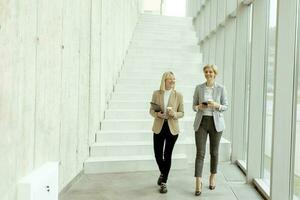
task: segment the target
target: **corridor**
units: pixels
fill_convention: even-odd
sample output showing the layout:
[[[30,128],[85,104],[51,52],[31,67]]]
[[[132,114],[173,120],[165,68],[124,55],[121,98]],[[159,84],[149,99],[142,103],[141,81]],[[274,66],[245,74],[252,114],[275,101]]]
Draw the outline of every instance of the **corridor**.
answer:
[[[0,0],[0,7],[0,178],[0,200],[75,200],[162,199],[251,200],[300,200],[300,8],[300,0],[50,0]],[[207,143],[204,164],[204,187],[200,197],[195,197],[194,167],[196,154],[195,135],[193,126],[196,112],[202,114],[198,109],[193,110],[193,98],[196,85],[206,82],[202,67],[207,64],[217,65],[216,82],[225,87],[220,96],[228,97],[228,107],[220,104],[212,110],[227,125],[222,131],[218,153],[219,167],[215,191],[208,190],[210,152],[209,140]],[[172,71],[171,80],[176,83],[175,90],[183,95],[184,117],[177,120],[180,130],[173,153],[167,194],[160,194],[156,183],[159,173],[153,150],[153,118],[149,113],[151,98],[154,91],[159,89],[163,72]],[[214,87],[206,89],[211,92],[206,97],[214,94]]]
[[[204,177],[203,194],[198,198],[194,196],[194,181],[193,174],[194,166],[190,165],[187,169],[176,170],[172,170],[168,184],[168,188],[169,192],[166,194],[160,194],[158,191],[159,188],[156,184],[158,173],[157,171],[123,173],[84,175],[65,193],[61,196],[61,200],[124,200],[124,198],[128,199],[151,200],[162,200],[166,199],[173,200],[192,200],[196,199],[211,200],[264,200],[257,192],[252,185],[246,184],[246,180],[244,174],[234,165],[227,162],[220,163],[220,172],[218,173],[217,180],[218,183],[215,191],[208,190],[208,177]],[[209,174],[209,166],[205,164],[204,171],[205,174]]]

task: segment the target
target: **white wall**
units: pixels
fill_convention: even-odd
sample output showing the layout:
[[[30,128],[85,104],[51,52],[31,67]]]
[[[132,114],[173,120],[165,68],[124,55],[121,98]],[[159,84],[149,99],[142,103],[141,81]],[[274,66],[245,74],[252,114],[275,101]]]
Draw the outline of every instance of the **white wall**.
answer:
[[[164,0],[165,4],[165,6],[164,15],[169,16],[178,16],[185,17],[186,15],[186,0]]]
[[[143,10],[147,12],[147,11],[151,11],[151,12],[159,14],[160,12],[161,0],[144,0]]]
[[[120,69],[140,11],[140,0],[121,1],[100,0],[54,0],[50,1],[20,0],[5,0],[0,2],[0,112],[0,128],[1,132],[0,149],[0,200],[15,200],[16,189],[18,180],[46,162],[51,161],[61,161],[60,168],[60,190],[82,170],[84,160],[88,157],[89,145],[94,142],[94,134],[99,128],[105,107]]]

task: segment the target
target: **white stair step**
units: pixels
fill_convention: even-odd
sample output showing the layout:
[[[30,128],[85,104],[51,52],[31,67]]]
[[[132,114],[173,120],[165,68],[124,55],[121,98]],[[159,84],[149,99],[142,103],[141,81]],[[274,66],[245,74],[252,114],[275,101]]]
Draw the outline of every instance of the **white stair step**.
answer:
[[[175,26],[173,25],[182,26],[193,26],[192,24],[192,20],[172,19],[167,19],[167,20],[164,18],[144,18],[142,16],[138,23],[139,24],[147,26],[153,25],[162,26]]]
[[[101,142],[118,141],[151,141],[153,137],[153,132],[150,130],[127,130],[111,131],[106,131],[100,130],[96,135],[96,140],[97,142]]]
[[[181,51],[179,50],[186,51],[184,50],[189,51],[190,49],[194,50],[198,48],[200,48],[194,43],[185,43],[184,45],[180,43],[173,43],[171,44],[167,41],[163,42],[159,42],[153,43],[151,40],[147,39],[148,40],[143,40],[135,41],[131,42],[130,47],[134,49],[134,48],[155,49],[165,50],[166,51],[170,50],[172,51],[174,50]]]
[[[166,22],[160,22],[154,23],[150,21],[141,21],[137,23],[137,27],[144,27],[153,30],[164,30],[168,28],[171,30],[184,31],[191,31],[195,30],[192,23],[180,23]],[[175,32],[171,32],[169,33],[173,33]]]
[[[156,19],[147,19],[141,18],[138,24],[148,26],[166,26],[175,26],[175,25],[183,27],[190,28],[194,29],[192,23],[193,22],[188,20],[186,21],[174,20]]]
[[[187,69],[184,70],[184,68],[179,70],[173,69],[161,71],[154,71],[151,73],[151,77],[161,77],[163,73],[167,71],[171,71],[175,74],[175,78],[178,79],[178,78],[182,79],[186,79],[186,77],[189,77],[189,79],[193,79],[199,80],[200,75],[201,76],[204,76],[200,69],[195,69],[192,71],[187,71]],[[142,77],[149,76],[149,74],[145,74],[148,72],[142,71],[133,70],[129,71],[129,70],[127,71],[123,71],[120,76],[121,78],[124,77],[124,78],[129,77]]]
[[[188,52],[182,52],[182,49],[171,49],[168,51],[164,50],[166,49],[158,48],[132,48],[128,51],[127,55],[129,56],[134,55],[139,56],[143,56],[147,55],[151,57],[156,56],[160,56],[160,58],[164,58],[167,56],[185,56],[194,57],[192,56],[199,57],[203,57],[197,49],[192,50]],[[161,45],[163,45],[162,43]]]
[[[157,41],[162,41],[167,42],[171,45],[183,46],[188,45],[197,45],[197,41],[199,41],[194,33],[192,34],[188,33],[190,34],[183,33],[185,32],[169,35],[171,34],[160,32],[162,33],[156,32],[151,32],[147,30],[143,31],[145,32],[139,32],[134,35],[133,34],[133,38],[132,42],[141,42],[149,40],[153,40],[154,44],[157,44]],[[173,42],[176,41],[176,43]]]
[[[204,75],[201,71],[196,69],[197,70],[190,71],[182,69],[178,70],[170,68],[169,70],[159,71],[154,71],[150,74],[144,74],[148,72],[146,71],[127,71],[120,74],[120,77],[123,78],[128,78],[126,77],[131,76],[130,78],[134,77],[138,79],[140,77],[147,77],[149,80],[151,76],[152,77],[161,77],[164,72],[168,71],[172,71],[175,75],[175,79],[177,80],[181,79],[181,81],[186,81],[183,79],[189,79],[189,80],[193,79],[195,80],[199,80],[199,77],[202,76],[204,77]],[[188,84],[191,85],[193,84]]]
[[[192,22],[192,20],[180,21],[182,20],[173,20],[157,19],[143,18],[142,17],[138,23],[139,24],[150,26],[158,25],[161,26],[171,26],[175,25],[179,26],[188,27],[190,26],[193,27]]]
[[[149,49],[158,49],[167,51],[169,50],[173,51],[174,50],[181,51],[179,50],[185,51],[194,50],[198,48],[199,50],[199,46],[198,46],[194,43],[183,43],[185,44],[179,43],[171,43],[167,41],[163,42],[158,42],[154,43],[148,39],[146,39],[144,40],[132,41],[130,45],[130,49],[140,48]]]
[[[155,84],[157,85],[150,85],[142,86],[142,85],[134,87],[127,88],[129,87],[122,85],[116,85],[115,90],[116,93],[131,93],[138,92],[148,92],[152,93],[155,90],[159,89],[159,84]],[[194,92],[196,85],[188,85],[190,86],[184,85],[176,85],[176,90],[182,93],[184,92],[182,91],[192,91]],[[162,73],[161,74],[162,76]]]
[[[157,18],[147,18],[141,17],[138,23],[138,24],[149,25],[149,26],[153,24],[154,25],[162,25],[171,26],[175,25],[188,26],[192,26],[192,20],[188,19],[186,20],[182,18],[177,19],[173,19]]]
[[[162,29],[169,28],[173,30],[187,30],[185,31],[195,30],[195,29],[192,24],[192,22],[185,23],[175,22],[159,22],[155,22],[152,20],[142,20],[136,24],[139,25],[137,26],[144,27],[161,30]]]
[[[145,38],[143,39],[135,40],[131,41],[129,50],[138,48],[141,49],[147,50],[150,49],[155,49],[167,51],[176,51],[174,50],[185,52],[189,52],[192,50],[196,50],[198,53],[200,49],[196,41],[196,43],[195,43],[192,41],[187,42],[183,42],[183,40],[174,43],[174,41],[169,41],[164,39],[158,38],[153,41],[149,40],[149,38]],[[153,37],[152,40],[154,39]]]
[[[101,173],[127,172],[138,171],[142,171],[157,170],[157,165],[155,159],[153,155],[143,155],[139,156],[118,156],[96,157],[91,157],[85,161],[84,166],[84,171],[86,174]],[[183,154],[173,154],[172,165],[172,169],[186,169],[188,164],[186,156]]]
[[[149,119],[130,120],[126,120],[122,119],[120,120],[103,120],[101,123],[101,130],[140,130],[142,129],[147,130],[151,130],[152,128],[153,120]]]
[[[159,63],[141,63],[137,64],[126,62],[123,69],[125,71],[134,71],[138,70],[146,72],[150,72],[148,73],[155,71],[162,72],[169,71],[180,72],[183,70],[187,70],[193,72],[191,71],[197,70],[200,74],[204,74],[202,72],[202,64],[200,63],[184,63],[186,64],[178,63],[163,64]]]
[[[152,100],[150,98],[148,102],[142,101],[125,101],[127,100],[121,101],[110,101],[109,104],[109,109],[134,109],[148,109],[150,108],[150,104],[148,103]],[[192,104],[191,100],[185,100],[184,103],[184,108],[185,110],[190,109],[192,109]]]
[[[134,119],[152,119],[152,115],[151,117],[149,113],[149,110],[146,109],[142,110],[133,110],[129,109],[127,110],[113,109],[109,109],[105,111],[105,119],[111,119],[109,120],[116,119],[129,119],[127,120]]]
[[[153,51],[154,49],[149,49],[139,50],[142,48],[137,48],[136,50],[134,49],[130,50],[127,55],[127,56],[140,57],[146,57],[144,56],[160,58],[162,59],[174,56],[187,57],[185,58],[201,57],[201,56],[200,52],[196,51],[192,52],[183,52],[178,49],[172,50],[169,51],[171,52],[168,52],[163,49],[156,49]],[[161,45],[163,45],[162,43]]]
[[[149,155],[154,154],[153,145],[153,144],[152,140],[148,141],[128,142],[115,142],[107,143],[103,142],[99,143],[96,143],[91,146],[91,156],[94,157],[101,157],[109,155],[110,156],[120,156],[141,155]],[[187,143],[185,143],[178,141],[175,146],[173,152],[176,154],[180,153],[183,154],[187,151],[186,150]]]
[[[149,30],[145,30],[141,31],[137,32],[132,36],[133,38],[132,42],[138,42],[148,40],[153,40],[153,42],[159,41],[163,41],[168,42],[171,44],[182,46],[187,45],[197,45],[197,43],[192,43],[199,40],[197,38],[195,33],[178,32],[176,33],[170,34],[169,30],[164,31],[166,32],[160,31],[156,31],[156,32]],[[173,42],[176,41],[176,43]]]
[[[152,130],[153,120],[154,119],[149,119],[129,120],[125,120],[121,119],[123,120],[103,120],[101,123],[101,130]],[[187,131],[193,130],[193,117],[188,118],[186,117],[184,118],[179,120],[179,123],[180,129],[183,129]]]
[[[166,60],[153,60],[146,62],[140,59],[133,60],[131,59],[125,59],[125,64],[130,65],[146,65],[144,64],[153,65],[167,66],[171,66],[175,65],[178,66],[183,66],[198,65],[200,66],[202,62],[203,61],[193,61],[187,60],[189,61]]]
[[[110,130],[106,131],[102,130],[96,134],[96,142],[99,143],[108,143],[112,141],[118,141],[137,142],[144,142],[148,141],[148,142],[153,140],[153,134],[152,130],[122,130],[114,131]],[[194,140],[186,139],[189,137],[191,137],[191,133],[190,135],[185,134],[185,130],[181,130],[181,132],[178,138],[178,141],[190,141],[190,144],[194,144]]]
[[[133,36],[133,40],[137,40],[142,39],[142,40],[151,39],[164,40],[169,41],[173,40],[173,43],[176,39],[177,40],[183,44],[187,44],[191,41],[197,40],[196,33],[192,32],[172,30],[165,29],[167,30],[162,30],[156,31],[150,28],[149,29],[145,28],[141,28],[137,27],[137,31]]]
[[[144,14],[141,15],[140,20],[141,21],[144,23],[148,22],[159,23],[166,23],[168,24],[172,22],[177,23],[192,23],[192,18],[190,17],[186,17],[170,16],[166,16],[156,15],[144,13]]]
[[[170,16],[166,16],[156,15],[144,13],[142,14],[141,15],[141,19],[148,19],[159,20],[157,19],[161,20],[170,21],[172,20],[177,21],[183,21],[181,22],[192,20],[192,17],[186,17]]]
[[[139,59],[146,61],[144,62],[148,62],[149,60],[153,61],[154,60],[173,60],[179,61],[189,59],[187,60],[194,61],[199,61],[199,63],[202,59],[201,55],[200,54],[196,56],[197,55],[191,55],[177,54],[159,55],[158,54],[156,55],[153,54],[153,55],[145,53],[143,54],[137,54],[129,53],[126,58],[127,60],[134,59],[141,60]]]
[[[154,90],[147,90],[149,91],[142,90],[144,91],[135,92],[137,91],[132,92],[128,91],[127,93],[125,92],[116,92],[112,94],[113,99],[117,99],[130,100],[134,101],[136,100],[140,101],[145,100],[150,101]],[[176,91],[178,91],[183,95],[183,99],[186,100],[192,100],[194,92],[194,88],[191,88],[187,90],[180,90],[176,89]]]
[[[158,70],[158,72],[171,71],[177,71],[181,72],[184,69],[190,71],[191,69],[191,71],[195,70],[195,68],[200,70],[201,72],[199,73],[203,74],[202,71],[202,66],[203,66],[201,62],[197,63],[184,63],[186,64],[180,63],[166,63],[168,64],[162,63],[143,63],[135,63],[131,62],[131,63],[127,61],[127,62],[124,63],[124,65],[123,69],[127,71],[134,70],[139,70],[147,72],[152,72]]]
[[[149,113],[149,109],[133,110],[127,109],[129,110],[123,109],[109,109],[105,111],[105,119],[110,120],[115,120],[124,119],[129,120],[148,119],[153,119],[151,115]],[[195,112],[191,109],[186,109],[185,112],[185,117],[190,116],[188,117],[193,117],[195,116]]]
[[[148,92],[150,93],[141,93],[134,95],[130,95],[130,93],[126,94],[122,93],[124,94],[117,93],[113,94],[112,98],[110,99],[113,101],[120,101],[124,100],[133,101],[141,101],[150,102],[152,98],[152,92]],[[183,97],[183,100],[192,100],[193,98],[193,91],[188,91],[186,92],[182,93]],[[188,92],[188,95],[187,93]]]
[[[159,33],[164,33],[172,35],[180,33],[185,33],[190,34],[194,33],[195,36],[195,33],[194,28],[188,25],[171,25],[173,26],[161,24],[157,25],[149,23],[148,24],[138,23],[137,23],[135,31],[134,35],[135,34],[141,32],[145,30],[155,33],[156,31],[159,35]],[[169,32],[166,31],[169,30]]]
[[[153,131],[151,130],[115,130],[117,131],[110,130],[104,131],[106,130],[100,130],[96,135],[96,142],[99,143],[108,143],[112,141],[118,141],[137,142],[144,142],[148,141],[148,142],[153,140]],[[191,134],[187,135],[185,131],[186,130],[181,130],[178,140],[183,142],[190,141],[189,144],[194,144],[194,139],[189,139],[190,136],[191,138]]]
[[[118,84],[126,84],[131,85],[133,86],[142,84],[143,85],[150,84],[155,85],[159,84],[161,80],[161,76],[156,76],[158,77],[150,78],[146,78],[140,77],[134,78],[136,77],[128,78],[121,78],[118,80]],[[187,79],[180,79],[180,77],[176,76],[176,85],[195,85],[195,86],[199,84],[199,81],[193,77],[191,77],[191,80]]]
[[[185,17],[171,16],[165,16],[155,15],[147,13],[145,13],[140,17],[139,22],[142,22],[143,24],[150,23],[158,23],[168,24],[172,23],[177,24],[192,24],[193,19],[189,17]]]
[[[181,57],[172,57],[161,59],[158,57],[141,57],[137,56],[133,57],[128,56],[127,58],[126,56],[126,62],[136,62],[149,63],[147,62],[154,63],[162,63],[160,64],[167,63],[182,63],[184,65],[185,58],[180,56]],[[198,57],[194,57],[189,59],[189,62],[194,63],[200,63],[202,62],[202,58],[200,56]]]

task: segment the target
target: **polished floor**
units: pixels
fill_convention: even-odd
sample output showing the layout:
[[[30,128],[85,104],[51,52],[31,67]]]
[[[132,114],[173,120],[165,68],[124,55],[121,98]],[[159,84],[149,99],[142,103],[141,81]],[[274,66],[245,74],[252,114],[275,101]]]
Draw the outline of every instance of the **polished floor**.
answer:
[[[128,200],[163,200],[167,199],[178,200],[199,199],[206,200],[261,200],[263,199],[253,186],[245,183],[245,177],[236,165],[228,163],[220,163],[217,179],[217,186],[214,191],[208,190],[208,183],[209,167],[206,163],[204,170],[203,191],[201,196],[199,197],[194,196],[194,189],[193,166],[186,170],[171,170],[168,182],[168,194],[161,194],[158,192],[159,188],[156,184],[157,178],[159,174],[158,171],[137,172],[131,173],[96,174],[90,175],[83,175],[77,182],[72,185],[70,189],[60,196],[60,200]]]

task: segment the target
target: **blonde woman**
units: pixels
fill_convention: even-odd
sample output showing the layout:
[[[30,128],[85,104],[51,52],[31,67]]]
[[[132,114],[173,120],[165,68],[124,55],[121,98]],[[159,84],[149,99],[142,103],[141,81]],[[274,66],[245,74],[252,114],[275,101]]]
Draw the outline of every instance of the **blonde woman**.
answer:
[[[207,137],[209,134],[210,146],[210,168],[209,189],[214,190],[216,186],[216,182],[215,179],[217,171],[218,159],[219,145],[222,133],[225,128],[225,124],[223,114],[223,112],[227,110],[228,105],[225,87],[215,82],[215,79],[218,73],[216,65],[204,65],[203,70],[206,80],[206,82],[202,84],[196,86],[193,98],[193,109],[196,113],[197,111],[194,123],[195,139],[197,152],[196,157],[195,164],[195,168],[196,188],[195,195],[198,196],[202,193],[202,175],[206,146]]]
[[[166,185],[171,165],[172,152],[176,141],[178,137],[179,131],[178,119],[184,117],[183,97],[180,93],[175,90],[175,75],[171,72],[165,72],[162,77],[161,82],[160,89],[155,91],[152,96],[151,108],[150,109],[150,114],[154,117],[154,121],[152,131],[154,132],[153,136],[154,152],[157,164],[160,171],[160,175],[158,179],[157,183],[160,187],[160,193],[167,193],[167,185]]]

